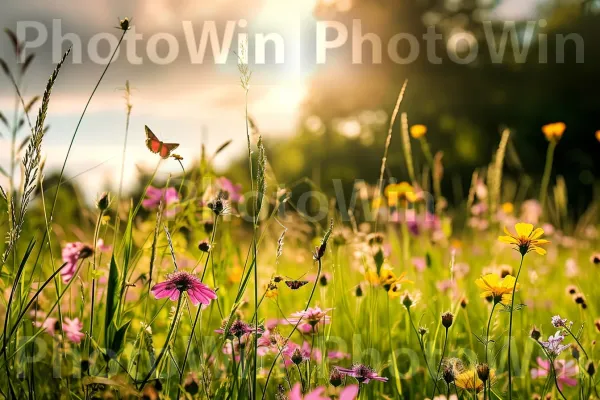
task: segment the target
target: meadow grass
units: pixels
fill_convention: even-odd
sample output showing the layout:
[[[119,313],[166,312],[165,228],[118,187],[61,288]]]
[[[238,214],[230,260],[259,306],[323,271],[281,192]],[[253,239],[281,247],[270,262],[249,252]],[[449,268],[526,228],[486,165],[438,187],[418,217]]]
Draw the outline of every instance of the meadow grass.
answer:
[[[551,184],[552,155],[559,150],[562,132],[549,135],[548,159],[539,201],[523,198],[503,180],[504,159],[511,133],[504,129],[491,164],[474,172],[466,201],[449,208],[442,190],[443,168],[441,151],[432,155],[425,128],[411,129],[401,104],[407,84],[403,85],[389,123],[378,182],[372,187],[354,187],[351,206],[343,210],[340,197],[323,203],[297,200],[297,188],[309,182],[314,194],[323,195],[307,178],[286,187],[279,183],[268,161],[271,154],[249,113],[250,72],[246,64],[239,64],[245,107],[249,187],[246,192],[214,171],[212,161],[224,146],[186,171],[178,155],[156,156],[156,169],[141,182],[142,196],[128,197],[120,181],[116,198],[103,193],[94,206],[82,206],[80,227],[56,217],[55,210],[70,200],[60,194],[68,158],[88,108],[111,63],[96,82],[75,129],[53,193],[45,192],[41,153],[53,86],[59,77],[67,52],[48,81],[35,124],[30,124],[21,150],[16,144],[32,105],[21,94],[21,81],[2,60],[2,67],[15,89],[15,122],[0,118],[13,132],[8,188],[2,188],[3,216],[1,228],[7,237],[0,266],[2,331],[0,396],[7,398],[111,398],[304,399],[546,398],[581,399],[598,398],[595,342],[600,330],[595,274],[600,263],[596,210],[592,207],[579,224],[564,221],[564,186]],[[400,141],[408,174],[406,183],[384,176],[393,137]],[[167,162],[179,162],[183,172],[161,182],[156,174]],[[127,82],[123,164],[125,159],[132,103]],[[428,163],[421,167],[412,158],[416,140]],[[23,179],[16,179],[14,164],[21,156]],[[128,20],[123,20],[121,41],[127,33]],[[400,112],[400,130],[393,129]]]

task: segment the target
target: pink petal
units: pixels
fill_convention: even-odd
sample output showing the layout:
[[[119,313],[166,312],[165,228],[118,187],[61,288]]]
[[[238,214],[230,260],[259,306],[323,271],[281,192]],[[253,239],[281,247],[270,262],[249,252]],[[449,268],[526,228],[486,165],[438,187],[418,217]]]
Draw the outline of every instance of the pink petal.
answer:
[[[289,400],[302,400],[301,386],[300,383],[296,383],[293,387],[291,392],[289,394]]]
[[[346,387],[340,392],[340,395],[339,400],[355,400],[358,394],[358,385],[350,385]]]

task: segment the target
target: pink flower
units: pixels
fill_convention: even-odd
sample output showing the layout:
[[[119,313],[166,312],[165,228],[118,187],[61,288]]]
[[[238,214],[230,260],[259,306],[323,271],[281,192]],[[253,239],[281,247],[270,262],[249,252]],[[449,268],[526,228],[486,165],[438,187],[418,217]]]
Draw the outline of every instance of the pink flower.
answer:
[[[180,271],[167,275],[166,281],[154,285],[151,291],[156,299],[168,298],[173,301],[178,300],[182,292],[187,292],[192,304],[196,306],[201,303],[206,306],[213,300],[217,298],[215,291],[203,284],[199,278],[187,272]]]
[[[324,387],[319,387],[303,396],[302,394],[301,387],[300,383],[296,383],[291,390],[288,395],[288,400],[330,400],[330,398],[324,395],[326,388]]]
[[[327,354],[327,358],[330,360],[339,360],[348,359],[350,358],[350,354],[339,351],[334,350],[330,350]]]
[[[44,329],[49,335],[54,336],[56,332],[56,331],[60,329],[57,318],[53,318],[49,317],[42,322],[35,322],[35,325]]]
[[[112,251],[112,246],[105,244],[104,240],[101,238],[100,238],[97,240],[96,249],[102,252],[108,252]]]
[[[355,364],[350,368],[346,368],[336,367],[341,373],[352,377],[360,383],[364,383],[365,385],[371,381],[387,382],[389,378],[384,378],[383,376],[379,376],[372,368],[366,365],[362,364]]]
[[[85,336],[81,331],[83,327],[83,323],[77,318],[74,319],[64,318],[63,329],[66,336],[71,342],[79,344]]]
[[[227,331],[228,336],[234,336],[239,338],[244,335],[254,333],[256,327],[238,319],[234,321],[230,325],[228,332]],[[215,333],[224,334],[228,323],[228,321],[224,320],[220,329],[215,330]],[[263,329],[258,326],[257,331],[258,335],[263,333]]]
[[[168,207],[174,203],[179,202],[179,196],[175,188],[170,187],[168,188],[161,189],[149,186],[146,192],[146,198],[142,202],[143,207],[149,210],[157,209],[162,200],[164,203],[166,212],[165,213],[165,217],[173,217],[176,213],[176,209]]]
[[[325,324],[330,323],[330,317],[326,314],[334,308],[323,309],[323,311],[319,306],[312,308],[308,308],[304,311],[299,311],[292,314],[292,317],[296,317],[288,320],[293,324],[297,323],[303,320],[305,321],[314,327],[317,323],[322,322]]]
[[[225,177],[219,177],[216,181],[221,190],[228,194],[228,200],[234,202],[238,202],[243,201],[242,186],[240,185],[233,184],[230,180]]]
[[[418,272],[423,272],[426,268],[426,259],[423,257],[413,257],[411,260],[412,263],[415,268]]]
[[[93,250],[91,247],[80,242],[74,242],[70,243],[67,243],[62,250],[62,261],[67,264],[61,269],[60,273],[62,277],[63,283],[68,283],[72,279],[76,272],[77,268],[77,264],[79,260],[89,257],[93,254]]]
[[[350,369],[346,368],[336,367],[339,372],[355,378],[358,382],[364,384],[368,384],[372,380],[387,382],[389,378],[382,377],[377,374],[372,368],[363,364],[354,364]]]
[[[296,383],[288,395],[288,400],[329,400],[330,398],[324,395],[325,391],[325,387],[319,387],[303,396],[301,391],[301,387],[300,383]],[[359,390],[358,385],[349,385],[341,390],[339,396],[339,400],[356,400]]]
[[[557,375],[558,387],[562,390],[564,385],[573,386],[577,386],[577,381],[574,377],[578,374],[579,370],[575,360],[567,361],[561,359],[555,361],[554,366]],[[550,371],[550,361],[537,356],[538,369],[534,368],[530,371],[532,379],[547,377]]]

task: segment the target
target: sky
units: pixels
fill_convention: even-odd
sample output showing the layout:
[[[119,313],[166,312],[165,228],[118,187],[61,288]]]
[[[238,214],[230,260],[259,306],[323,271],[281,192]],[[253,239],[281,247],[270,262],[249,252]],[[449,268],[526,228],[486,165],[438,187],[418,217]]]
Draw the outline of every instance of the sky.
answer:
[[[41,93],[57,59],[71,42],[60,39],[77,34],[71,57],[63,68],[53,91],[47,124],[51,126],[43,145],[47,169],[60,168],[81,112],[105,66],[92,60],[109,57],[110,52],[107,34],[115,40],[119,36],[118,17],[131,16],[134,29],[128,33],[117,58],[111,65],[92,101],[74,143],[67,165],[67,177],[77,176],[87,196],[93,197],[104,189],[106,182],[119,182],[125,125],[125,104],[123,88],[128,79],[132,88],[132,115],[124,169],[125,186],[135,181],[138,168],[152,169],[158,160],[144,146],[144,125],[148,125],[162,140],[182,144],[177,151],[188,165],[198,156],[202,143],[210,152],[231,138],[233,143],[216,162],[221,167],[245,148],[244,92],[240,86],[236,52],[238,33],[250,33],[250,55],[255,56],[252,39],[256,33],[278,32],[284,39],[284,64],[274,65],[274,43],[266,46],[267,65],[254,65],[248,100],[250,113],[264,132],[270,135],[289,135],[297,126],[303,100],[307,94],[314,63],[306,62],[302,55],[308,45],[302,40],[315,24],[313,13],[316,0],[248,0],[244,1],[218,0],[203,2],[188,0],[52,0],[1,0],[0,26],[17,30],[26,26],[25,37],[31,43],[43,30],[47,30],[47,40],[24,53],[35,52],[36,58],[21,88],[26,98]],[[207,50],[203,62],[192,62],[201,33],[213,20],[219,35],[224,35],[230,27],[233,33],[232,47],[221,54],[228,59],[224,64],[217,63],[215,53]],[[525,18],[534,12],[539,0],[505,0],[497,10],[499,18]],[[8,81],[3,76],[0,80],[0,110],[12,120],[15,98]],[[0,131],[0,165],[7,170],[10,144],[8,132]],[[9,41],[1,38],[0,57],[15,66]],[[163,66],[155,60],[165,61],[174,45],[167,45],[166,37],[173,38],[179,49],[178,56]],[[179,164],[169,159],[160,170],[163,175],[179,171]],[[131,62],[141,56],[141,63]],[[182,21],[189,21],[188,30]]]

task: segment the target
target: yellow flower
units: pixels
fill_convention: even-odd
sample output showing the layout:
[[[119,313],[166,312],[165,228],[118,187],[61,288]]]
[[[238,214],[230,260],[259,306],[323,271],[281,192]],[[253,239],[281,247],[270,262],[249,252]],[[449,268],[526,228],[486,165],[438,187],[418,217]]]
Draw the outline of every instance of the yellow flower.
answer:
[[[470,391],[475,390],[477,393],[483,389],[484,385],[483,381],[479,378],[475,369],[471,369],[461,373],[456,376],[454,382],[457,387],[465,390]],[[495,374],[494,370],[490,370],[490,379],[494,379]]]
[[[378,197],[373,198],[372,203],[372,208],[374,209],[378,209],[382,207],[383,202],[381,197],[380,196],[376,196]]]
[[[365,274],[365,279],[372,284],[376,285],[380,285],[387,291],[390,298],[396,298],[400,296],[400,288],[403,283],[412,283],[414,282],[405,278],[406,274],[405,272],[402,273],[397,277],[389,266],[383,266],[380,271],[379,276],[374,270],[368,270]]]
[[[418,198],[413,187],[409,183],[405,182],[401,182],[396,184],[391,184],[386,187],[384,193],[388,200],[388,206],[397,206],[400,201],[404,202],[408,201],[413,202],[417,201]]]
[[[241,280],[243,271],[241,267],[237,266],[234,266],[229,273],[228,278],[228,280],[232,283],[239,283]]]
[[[424,136],[427,132],[427,128],[425,125],[417,124],[418,125],[413,125],[410,129],[410,133],[413,138],[418,139]]]
[[[502,204],[502,211],[506,214],[512,214],[514,210],[514,205],[510,202],[506,202]]]
[[[547,124],[542,127],[542,131],[548,141],[558,141],[562,136],[567,126],[562,122],[557,122],[555,123]]]
[[[600,130],[596,131],[595,135],[596,139],[600,142]]]
[[[507,236],[500,236],[499,240],[504,243],[514,245],[515,250],[519,251],[522,256],[523,256],[532,250],[541,255],[546,255],[546,250],[539,246],[549,244],[549,241],[544,239],[539,239],[544,233],[543,229],[539,228],[534,229],[532,224],[526,223],[518,223],[515,225],[516,235],[509,232],[505,226],[504,231]]]
[[[501,279],[497,274],[491,273],[480,278],[475,281],[476,285],[482,290],[481,297],[486,298],[492,297],[495,304],[499,302],[505,304],[509,304],[511,301],[511,295],[513,292],[513,288],[515,284],[515,277],[508,275]],[[517,291],[519,287],[519,284],[517,284]]]
[[[278,295],[278,289],[277,285],[273,282],[270,282],[267,286],[265,293],[265,297],[270,298],[272,299],[277,297]]]

